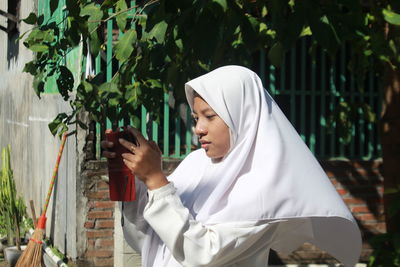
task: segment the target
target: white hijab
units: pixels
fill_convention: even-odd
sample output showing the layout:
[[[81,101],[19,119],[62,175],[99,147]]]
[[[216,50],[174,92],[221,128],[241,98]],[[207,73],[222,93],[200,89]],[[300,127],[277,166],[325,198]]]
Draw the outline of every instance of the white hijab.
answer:
[[[354,266],[358,259],[361,249],[360,232],[354,219],[317,161],[275,102],[263,87],[260,78],[249,69],[238,66],[224,66],[186,83],[185,90],[189,105],[193,109],[194,90],[207,102],[229,127],[231,135],[231,147],[229,153],[218,163],[212,162],[202,149],[193,152],[183,161],[169,178],[175,185],[184,205],[190,210],[195,219],[207,225],[228,222],[251,221],[261,221],[270,222],[281,220],[288,222],[281,230],[273,247],[276,251],[289,252],[307,241],[330,253],[347,266]],[[309,231],[300,235],[295,230],[298,223],[304,222],[305,218],[308,222]]]

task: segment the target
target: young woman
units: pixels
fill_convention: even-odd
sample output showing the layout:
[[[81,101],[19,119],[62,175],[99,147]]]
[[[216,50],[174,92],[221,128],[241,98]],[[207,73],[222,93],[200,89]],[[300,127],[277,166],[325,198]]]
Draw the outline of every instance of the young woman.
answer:
[[[224,66],[185,84],[186,97],[193,113],[196,133],[202,148],[189,154],[169,177],[165,177],[161,169],[161,154],[156,144],[148,141],[134,127],[129,130],[138,138],[137,146],[123,139],[119,141],[133,153],[123,154],[124,162],[137,176],[137,201],[124,203],[123,213],[124,219],[123,231],[126,240],[134,249],[141,253],[143,266],[268,266],[269,249],[289,253],[305,242],[309,242],[328,252],[347,266],[354,266],[358,259],[361,248],[360,232],[352,216],[317,161],[271,97],[264,89],[258,76],[249,69],[238,66]],[[112,147],[111,143],[103,142],[103,147]],[[105,152],[105,157],[114,157],[113,153]]]

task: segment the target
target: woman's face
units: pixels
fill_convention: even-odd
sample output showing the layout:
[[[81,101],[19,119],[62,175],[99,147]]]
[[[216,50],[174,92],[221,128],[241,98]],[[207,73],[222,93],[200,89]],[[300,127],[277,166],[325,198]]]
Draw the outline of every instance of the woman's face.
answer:
[[[193,116],[195,123],[195,133],[199,138],[201,146],[205,150],[208,157],[218,160],[225,156],[228,152],[230,147],[230,135],[228,126],[225,123],[207,103],[200,96],[195,96],[193,106]]]

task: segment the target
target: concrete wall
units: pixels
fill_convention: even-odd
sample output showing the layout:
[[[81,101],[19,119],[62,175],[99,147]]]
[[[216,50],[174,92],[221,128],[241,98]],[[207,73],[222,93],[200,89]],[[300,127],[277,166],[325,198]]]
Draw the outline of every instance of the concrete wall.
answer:
[[[33,199],[38,217],[43,206],[49,185],[59,148],[60,141],[58,137],[52,136],[47,125],[60,112],[69,111],[69,106],[56,94],[44,94],[40,100],[32,89],[32,77],[28,74],[22,72],[24,65],[33,58],[33,54],[24,47],[21,41],[13,45],[16,36],[11,38],[4,30],[0,30],[0,147],[11,145],[12,164],[18,192],[24,199],[28,207],[29,200]],[[77,222],[77,206],[82,204],[79,193],[80,183],[78,179],[79,165],[82,160],[77,153],[77,134],[68,138],[60,166],[58,180],[55,186],[52,199],[47,214],[47,234],[61,251],[73,258],[77,258],[79,242]],[[36,10],[37,6],[36,1],[26,0],[21,0],[19,18],[25,18],[31,12]],[[8,0],[0,0],[0,9],[7,12],[8,8]],[[20,35],[31,27],[22,22],[19,26]],[[0,15],[0,26],[7,28],[7,20]],[[75,63],[78,75],[80,72],[80,65],[78,60],[73,60],[71,64]],[[79,55],[79,51],[75,54]]]

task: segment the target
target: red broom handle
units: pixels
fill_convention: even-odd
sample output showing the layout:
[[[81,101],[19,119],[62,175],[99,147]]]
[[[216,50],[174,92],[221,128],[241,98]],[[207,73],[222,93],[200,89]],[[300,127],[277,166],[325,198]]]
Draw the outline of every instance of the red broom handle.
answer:
[[[53,176],[52,176],[50,185],[44,206],[42,214],[43,217],[43,215],[45,216],[49,203],[54,185],[57,175],[60,161],[65,144],[68,134],[66,133],[64,133],[61,143],[59,151],[57,158],[55,167],[53,172]]]

